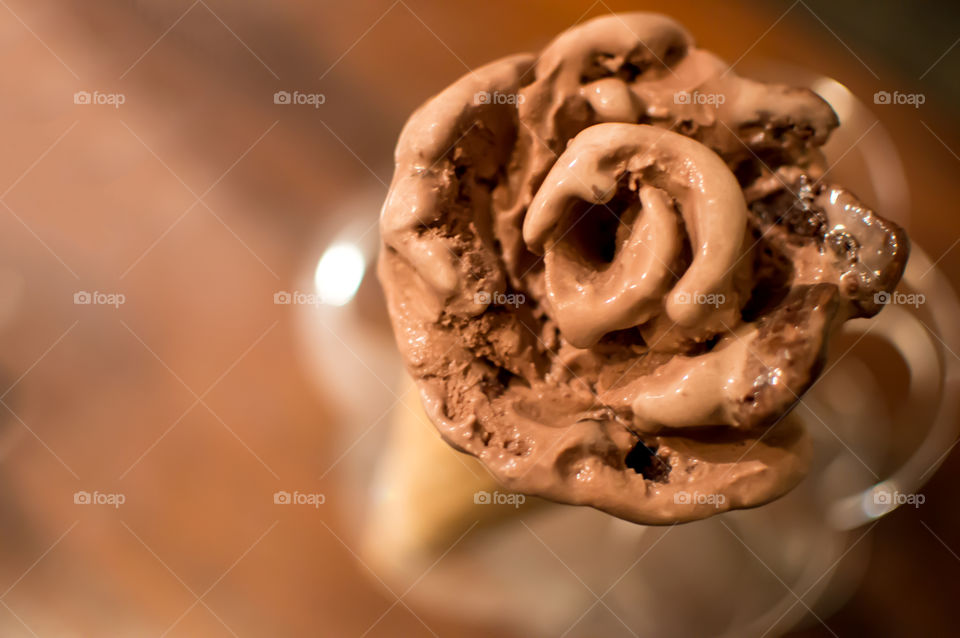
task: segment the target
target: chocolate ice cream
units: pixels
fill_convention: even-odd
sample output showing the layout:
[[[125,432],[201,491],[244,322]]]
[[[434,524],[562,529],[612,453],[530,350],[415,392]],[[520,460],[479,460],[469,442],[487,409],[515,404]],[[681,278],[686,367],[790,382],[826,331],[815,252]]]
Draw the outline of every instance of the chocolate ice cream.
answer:
[[[538,55],[514,55],[472,71],[418,109],[407,123],[397,144],[395,173],[381,217],[382,250],[379,271],[401,353],[420,390],[428,414],[448,444],[481,460],[506,488],[568,503],[589,505],[638,523],[659,524],[698,519],[729,509],[756,506],[782,495],[803,478],[810,456],[809,440],[796,421],[784,418],[821,371],[829,337],[847,319],[878,313],[877,294],[894,289],[905,267],[909,244],[901,228],[875,214],[842,187],[828,183],[821,147],[838,122],[830,106],[809,90],[741,79],[721,59],[697,47],[682,26],[662,15],[631,13],[598,18],[561,34]]]

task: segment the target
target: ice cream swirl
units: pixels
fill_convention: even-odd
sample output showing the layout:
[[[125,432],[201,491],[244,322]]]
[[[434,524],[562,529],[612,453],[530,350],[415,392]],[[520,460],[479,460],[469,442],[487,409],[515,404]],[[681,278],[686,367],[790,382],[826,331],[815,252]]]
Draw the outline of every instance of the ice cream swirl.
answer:
[[[876,314],[875,294],[893,289],[903,272],[909,246],[901,229],[873,212],[840,186],[824,183],[825,163],[820,148],[838,122],[830,106],[809,90],[739,78],[721,59],[697,47],[682,26],[664,16],[636,13],[597,18],[560,35],[538,55],[514,55],[472,71],[420,107],[409,119],[396,146],[396,170],[381,216],[382,251],[379,270],[401,354],[421,390],[429,416],[448,443],[478,458],[510,489],[593,506],[637,522],[664,523],[701,518],[727,509],[759,505],[788,491],[805,473],[810,448],[801,430],[782,419],[820,373],[830,336],[845,319]],[[723,508],[675,500],[678,490],[723,494]]]
[[[736,322],[739,305],[732,273],[746,255],[747,209],[739,184],[722,159],[705,146],[685,136],[648,125],[610,123],[591,126],[576,136],[558,159],[537,192],[524,220],[523,236],[531,251],[543,254],[547,297],[560,330],[572,345],[586,349],[608,332],[644,325],[663,311],[669,320],[703,342]],[[608,205],[619,193],[626,208],[617,212]],[[685,248],[691,254],[688,267],[680,272]]]

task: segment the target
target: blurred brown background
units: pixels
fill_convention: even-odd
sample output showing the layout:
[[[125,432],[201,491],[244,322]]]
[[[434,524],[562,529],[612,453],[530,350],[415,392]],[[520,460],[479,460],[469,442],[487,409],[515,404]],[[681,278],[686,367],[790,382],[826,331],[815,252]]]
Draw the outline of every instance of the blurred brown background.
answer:
[[[0,0],[0,84],[0,305],[0,636],[360,636],[382,617],[368,636],[506,635],[495,627],[467,627],[427,611],[419,621],[354,560],[349,537],[349,503],[327,504],[323,510],[275,508],[270,497],[277,488],[336,493],[338,472],[319,477],[345,450],[337,402],[307,372],[290,307],[272,304],[273,292],[291,289],[315,263],[330,215],[360,192],[385,193],[395,138],[409,111],[470,68],[511,52],[535,50],[577,21],[613,10],[646,9],[667,12],[685,23],[701,44],[729,60],[773,59],[796,63],[834,77],[867,101],[879,89],[926,93],[923,106],[878,106],[874,109],[904,156],[912,200],[911,236],[956,283],[960,269],[960,222],[955,203],[960,144],[956,121],[960,26],[955,9],[924,3],[870,3],[870,9],[827,2],[662,2],[369,0],[347,3],[156,0]],[[836,635],[952,634],[960,573],[960,521],[955,498],[960,462],[955,452],[926,488],[923,508],[901,508],[872,529],[872,560],[856,596],[826,623]],[[77,490],[125,494],[122,507],[77,507],[72,498]],[[273,104],[278,89],[326,95],[321,108]],[[75,305],[76,291],[121,293],[123,306]],[[74,104],[77,91],[124,95],[122,106]],[[814,622],[801,635],[830,635]]]

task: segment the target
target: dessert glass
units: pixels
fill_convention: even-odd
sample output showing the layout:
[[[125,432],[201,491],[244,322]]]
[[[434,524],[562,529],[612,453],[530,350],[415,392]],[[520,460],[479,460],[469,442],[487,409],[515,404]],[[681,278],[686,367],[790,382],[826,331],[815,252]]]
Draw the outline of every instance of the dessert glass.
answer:
[[[353,538],[367,567],[412,605],[480,623],[494,623],[526,635],[775,635],[833,612],[853,590],[869,556],[871,524],[897,507],[922,505],[920,489],[943,460],[956,435],[960,402],[960,348],[960,303],[942,273],[916,243],[897,293],[877,318],[849,321],[835,340],[824,373],[788,418],[799,418],[815,440],[814,462],[806,479],[785,497],[757,509],[735,511],[697,522],[665,527],[638,526],[586,507],[567,506],[530,498],[521,506],[470,501],[473,488],[495,488],[476,461],[444,447],[434,431],[432,442],[455,471],[431,478],[431,467],[399,467],[420,474],[414,483],[397,478],[389,453],[398,428],[428,427],[397,355],[374,273],[378,243],[376,225],[382,194],[374,192],[342,207],[320,247],[316,270],[303,277],[322,303],[298,308],[305,364],[326,393],[341,398],[341,448],[320,478],[339,476],[341,508],[353,526]],[[738,70],[747,77],[809,87],[831,104],[842,122],[824,149],[834,181],[845,185],[871,207],[909,230],[909,194],[903,167],[892,140],[867,107],[839,82],[802,68],[763,61]],[[427,539],[402,535],[401,529],[417,529],[416,517],[443,522]],[[416,494],[402,493],[413,483],[419,486]]]

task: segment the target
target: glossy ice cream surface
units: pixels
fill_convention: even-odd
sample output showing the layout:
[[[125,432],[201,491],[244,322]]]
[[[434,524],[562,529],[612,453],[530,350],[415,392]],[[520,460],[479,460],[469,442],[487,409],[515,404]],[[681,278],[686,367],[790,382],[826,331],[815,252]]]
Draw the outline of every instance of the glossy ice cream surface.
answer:
[[[848,318],[870,316],[880,310],[876,295],[894,288],[906,265],[907,241],[902,229],[876,215],[840,186],[831,185],[820,148],[838,122],[831,108],[811,91],[739,78],[720,58],[697,48],[682,26],[663,16],[639,13],[606,16],[575,27],[554,39],[539,55],[510,56],[469,73],[414,112],[399,138],[394,179],[382,213],[380,274],[401,353],[422,394],[428,415],[448,443],[482,461],[506,488],[600,509],[641,524],[695,520],[729,509],[759,505],[785,493],[803,477],[811,454],[808,439],[796,421],[784,418],[821,371],[829,336]]]

